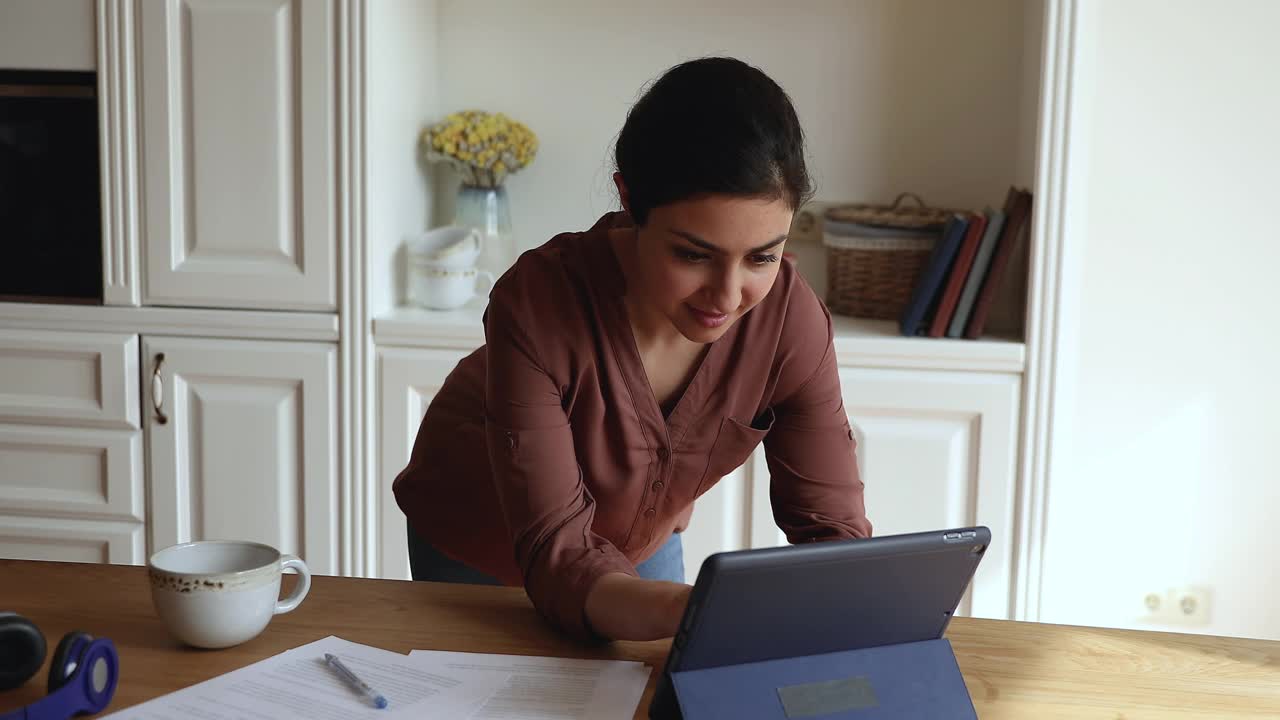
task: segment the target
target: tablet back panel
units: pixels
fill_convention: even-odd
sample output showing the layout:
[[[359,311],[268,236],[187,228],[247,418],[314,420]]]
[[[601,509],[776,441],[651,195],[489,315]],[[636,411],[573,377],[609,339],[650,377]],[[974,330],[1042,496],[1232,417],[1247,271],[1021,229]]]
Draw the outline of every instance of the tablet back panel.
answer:
[[[976,527],[767,549],[722,553],[709,557],[701,569],[684,618],[675,657],[669,659],[668,670],[690,670],[941,638],[991,539],[988,528]]]

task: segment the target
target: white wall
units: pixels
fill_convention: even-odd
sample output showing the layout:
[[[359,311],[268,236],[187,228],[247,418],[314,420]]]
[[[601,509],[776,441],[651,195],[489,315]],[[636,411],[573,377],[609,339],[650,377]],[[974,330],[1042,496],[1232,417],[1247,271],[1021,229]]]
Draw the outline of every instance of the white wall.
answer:
[[[97,68],[96,54],[95,5],[93,0],[1,0],[0,5],[0,69],[25,69],[93,71]]]
[[[368,3],[367,89],[369,110],[367,132],[368,163],[367,212],[369,235],[370,316],[380,315],[405,300],[400,249],[404,235],[432,227],[430,171],[420,159],[417,139],[421,129],[438,118],[438,101],[437,8],[433,0],[378,0]]]
[[[1067,358],[1075,384],[1064,444],[1054,447],[1041,616],[1046,621],[1280,638],[1280,561],[1276,559],[1280,474],[1275,452],[1275,414],[1280,405],[1280,319],[1275,318],[1274,282],[1280,263],[1280,236],[1274,215],[1280,163],[1280,93],[1275,91],[1280,52],[1272,37],[1280,22],[1280,3],[1240,0],[1219,3],[1091,0],[1085,3],[1093,24],[1082,28],[1093,55],[1084,153],[1076,168],[1087,175],[1080,225],[1080,297],[1073,334],[1079,353]],[[1210,594],[1208,625],[1153,625],[1142,621],[1145,594],[1188,585],[1208,587]]]
[[[791,94],[809,138],[811,162],[821,199],[890,201],[899,190],[912,189],[934,204],[973,207],[1002,203],[1008,183],[1031,176],[1035,94],[1025,92],[1023,45],[1027,37],[1038,38],[1038,5],[1017,0],[903,0],[778,2],[771,0],[676,1],[635,3],[558,0],[518,3],[495,0],[440,0],[439,13],[441,112],[473,107],[504,112],[529,125],[542,139],[536,163],[509,181],[515,230],[521,249],[538,245],[557,232],[583,228],[617,204],[611,182],[611,148],[628,110],[647,82],[682,60],[710,54],[730,54],[762,67]],[[1029,33],[1026,14],[1037,12]],[[1034,67],[1039,49],[1029,54]]]

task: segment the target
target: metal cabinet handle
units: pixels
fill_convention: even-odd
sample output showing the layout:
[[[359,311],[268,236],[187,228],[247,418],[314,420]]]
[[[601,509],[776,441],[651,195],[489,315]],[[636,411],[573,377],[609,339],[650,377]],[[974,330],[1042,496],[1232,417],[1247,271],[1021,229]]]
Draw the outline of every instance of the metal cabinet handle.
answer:
[[[167,423],[168,419],[162,409],[164,398],[164,389],[161,371],[165,358],[164,353],[156,353],[152,379],[152,386],[151,390],[153,405],[155,416],[155,422],[162,425]]]

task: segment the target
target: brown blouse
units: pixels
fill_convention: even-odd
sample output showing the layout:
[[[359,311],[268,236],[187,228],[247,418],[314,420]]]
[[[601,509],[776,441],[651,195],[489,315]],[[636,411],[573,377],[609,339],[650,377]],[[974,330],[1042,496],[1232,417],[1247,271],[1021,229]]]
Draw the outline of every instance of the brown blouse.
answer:
[[[607,233],[630,222],[624,213],[610,213],[585,232],[563,234],[522,256],[493,288],[485,316],[486,345],[462,360],[448,377],[422,420],[410,461],[394,481],[395,498],[417,533],[445,554],[513,585],[524,585],[535,607],[551,622],[579,638],[595,639],[584,617],[585,597],[596,579],[609,571],[631,574],[674,533],[686,528],[695,499],[744,462],[763,439],[770,475],[773,517],[792,543],[870,536],[852,434],[842,401],[828,312],[789,261],[782,263],[770,294],[710,346],[689,385],[666,418],[651,391],[624,304],[625,279]]]

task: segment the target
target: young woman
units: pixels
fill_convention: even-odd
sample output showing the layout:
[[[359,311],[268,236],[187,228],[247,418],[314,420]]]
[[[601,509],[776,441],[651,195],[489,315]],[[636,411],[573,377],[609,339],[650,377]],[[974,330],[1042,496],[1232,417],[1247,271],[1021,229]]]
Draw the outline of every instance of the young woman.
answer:
[[[561,234],[521,257],[492,290],[485,318],[486,345],[460,362],[433,400],[421,424],[410,461],[394,482],[395,495],[408,520],[413,577],[422,580],[523,585],[538,611],[554,625],[582,639],[655,639],[674,635],[691,587],[685,583],[679,533],[687,526],[696,499],[742,463],[762,440],[771,474],[771,501],[776,521],[792,543],[870,536],[852,435],[842,404],[829,313],[782,253],[794,212],[811,194],[801,128],[786,92],[759,70],[734,59],[708,58],[677,65],[655,82],[629,113],[616,146],[616,184],[623,211],[606,214],[585,232]]]

